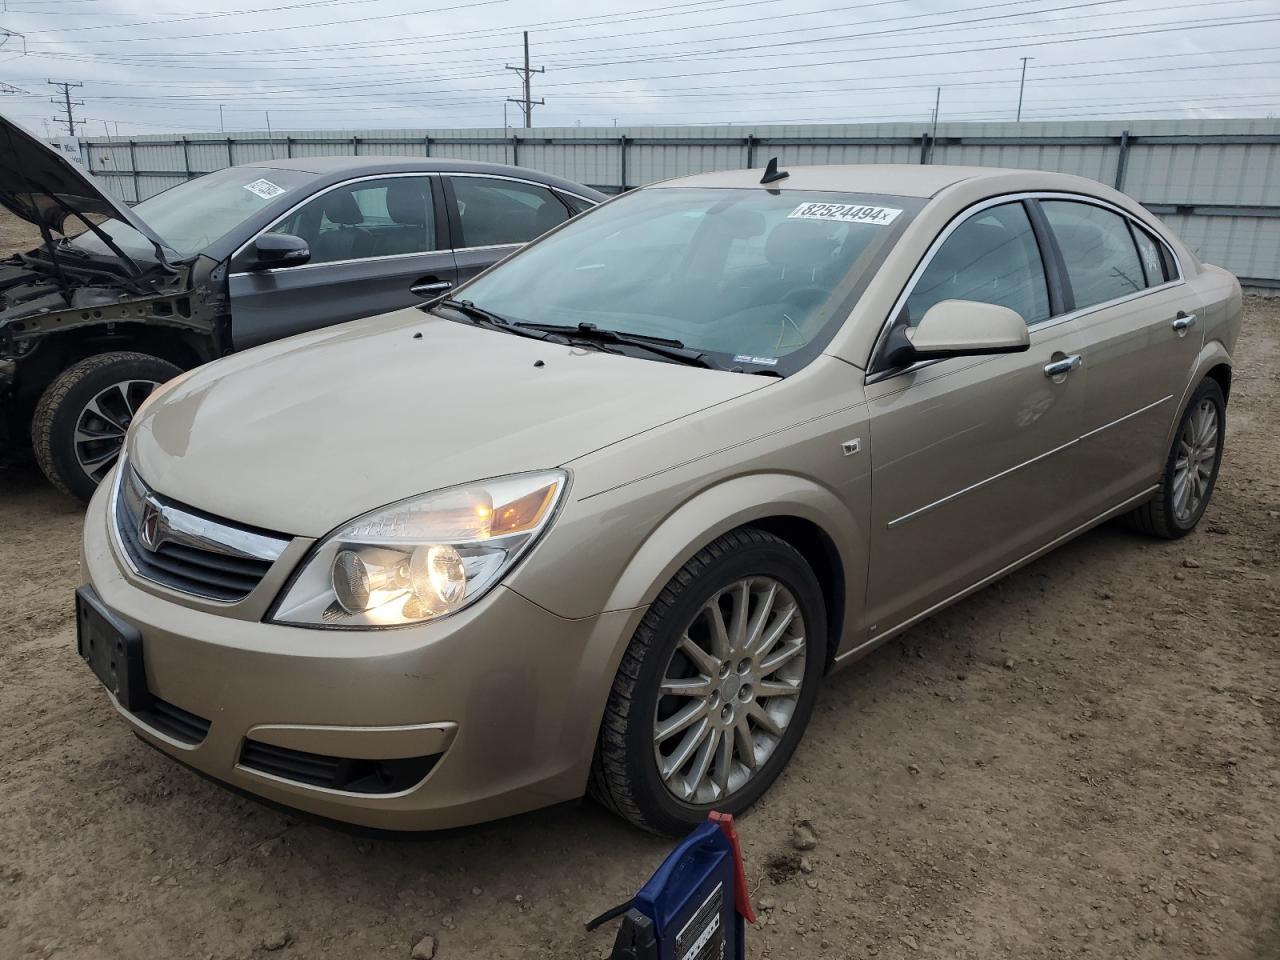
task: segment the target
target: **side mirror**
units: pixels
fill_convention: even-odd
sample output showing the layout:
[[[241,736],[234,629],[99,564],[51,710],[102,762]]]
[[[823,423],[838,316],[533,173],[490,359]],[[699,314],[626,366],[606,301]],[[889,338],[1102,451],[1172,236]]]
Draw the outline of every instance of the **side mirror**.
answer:
[[[916,327],[905,331],[905,337],[910,346],[909,362],[960,356],[973,356],[1028,351],[1030,343],[1026,322],[1017,312],[1007,307],[976,301],[944,300],[931,307]]]
[[[248,270],[260,270],[301,265],[309,262],[311,254],[307,242],[301,238],[293,235],[276,233],[265,233],[257,238],[252,245],[250,257],[243,267]]]

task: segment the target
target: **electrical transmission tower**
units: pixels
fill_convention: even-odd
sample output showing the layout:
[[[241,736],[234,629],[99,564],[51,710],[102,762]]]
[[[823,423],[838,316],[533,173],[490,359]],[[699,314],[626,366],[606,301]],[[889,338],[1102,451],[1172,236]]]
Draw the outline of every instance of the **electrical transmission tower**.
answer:
[[[57,88],[61,88],[62,96],[61,101],[56,97],[50,98],[51,103],[58,105],[65,114],[65,116],[55,118],[55,122],[65,123],[69,135],[75,137],[75,128],[74,107],[85,105],[83,100],[71,100],[71,89],[84,87],[82,82],[71,82],[47,80],[48,84]]]
[[[532,110],[534,105],[544,105],[545,101],[541,99],[535,101],[531,99],[531,78],[534,73],[545,73],[545,68],[531,68],[529,53],[529,38],[528,31],[523,31],[524,63],[523,67],[506,66],[507,70],[513,71],[521,75],[523,83],[524,96],[520,98],[507,98],[508,102],[513,102],[521,105],[524,113],[525,129],[531,128]]]

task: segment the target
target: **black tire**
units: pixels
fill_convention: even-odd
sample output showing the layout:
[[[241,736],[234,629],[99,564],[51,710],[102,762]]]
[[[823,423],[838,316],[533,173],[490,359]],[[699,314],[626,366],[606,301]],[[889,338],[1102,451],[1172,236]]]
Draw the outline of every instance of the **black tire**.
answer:
[[[663,589],[642,620],[619,666],[605,710],[588,790],[602,804],[645,831],[678,836],[705,819],[711,809],[737,814],[748,808],[772,784],[792,756],[811,715],[827,661],[827,626],[823,597],[816,577],[802,555],[786,542],[766,532],[748,526],[719,537],[688,561]],[[697,804],[677,799],[664,784],[654,756],[654,725],[661,681],[680,638],[706,603],[718,592],[741,579],[755,576],[773,578],[789,590],[804,620],[804,667],[795,708],[772,753],[742,786],[716,802]]]
[[[1125,523],[1133,530],[1151,536],[1171,540],[1185,536],[1197,526],[1211,498],[1222,460],[1225,439],[1226,417],[1226,401],[1219,384],[1211,378],[1205,378],[1192,395],[1179,421],[1160,481],[1159,489],[1151,499],[1124,516]],[[1208,400],[1217,409],[1217,448],[1205,489],[1198,505],[1189,515],[1179,518],[1175,509],[1174,483],[1181,437],[1189,421],[1202,402]]]
[[[119,351],[91,356],[70,366],[55,378],[44,391],[34,413],[31,428],[32,448],[38,464],[48,479],[61,491],[85,501],[90,499],[105,469],[100,471],[97,479],[89,475],[78,459],[75,438],[78,420],[90,401],[115,385],[135,381],[165,382],[181,372],[178,367],[156,357],[142,353]],[[129,399],[145,395],[140,387],[129,391]],[[110,443],[104,439],[102,447],[109,450]],[[113,455],[104,465],[115,462]]]

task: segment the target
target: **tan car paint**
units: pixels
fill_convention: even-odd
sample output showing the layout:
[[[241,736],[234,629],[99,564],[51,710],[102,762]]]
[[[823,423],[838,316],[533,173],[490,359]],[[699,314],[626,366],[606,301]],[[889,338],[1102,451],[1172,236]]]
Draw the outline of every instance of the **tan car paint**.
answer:
[[[660,363],[637,364],[629,358],[464,326],[409,309],[298,336],[239,353],[193,373],[161,401],[144,409],[128,439],[127,455],[154,490],[207,512],[271,531],[317,537],[371,509],[434,489],[525,470],[548,468],[714,404],[767,386],[768,380]]]
[[[109,606],[146,634],[148,680],[158,694],[215,720],[208,740],[192,750],[129,718],[144,737],[180,759],[239,786],[318,813],[380,826],[439,827],[489,818],[582,794],[609,684],[645,607],[686,559],[717,535],[741,525],[786,519],[787,531],[809,530],[830,545],[828,596],[834,662],[847,663],[915,619],[1135,501],[1153,481],[1188,390],[1216,363],[1228,363],[1240,322],[1239,288],[1232,277],[1197,260],[1137,204],[1089,180],[1039,173],[906,166],[799,169],[771,190],[853,190],[936,198],[914,219],[824,355],[784,381],[594,354],[428,319],[410,310],[250,351],[202,371],[150,408],[131,434],[130,455],[147,481],[183,503],[237,521],[302,534],[259,589],[236,605],[201,601],[136,578],[113,545],[105,483],[86,517],[84,576]],[[1032,329],[1027,353],[953,358],[882,378],[865,373],[886,319],[940,230],[975,202],[1022,191],[1060,191],[1099,197],[1132,213],[1174,247],[1203,321],[1193,338],[1157,339],[1176,297],[1165,291],[1137,297],[1133,311],[1055,319]],[[491,594],[457,615],[419,626],[352,634],[261,623],[262,615],[313,536],[388,502],[446,484],[553,465],[564,465],[572,479],[559,516],[541,541]],[[394,796],[354,796],[269,778],[235,766],[239,738],[265,724],[279,743],[317,752],[387,751],[382,737],[450,743],[443,759],[421,785]],[[1086,432],[1133,411],[1161,391],[1179,397],[1140,416],[1163,441],[1141,442],[1121,474],[1089,481],[1113,494],[1081,495],[1081,470],[1105,468],[1106,430],[1090,439]],[[1089,374],[1121,377],[1124,357],[1146,345],[1156,358],[1151,368],[1135,356],[1135,379],[1158,367],[1161,375],[1093,403]],[[719,186],[754,185],[757,173],[738,171],[673,182]],[[1091,359],[1062,377],[1046,377],[1044,364],[1076,353]],[[406,446],[410,429],[433,442]],[[414,350],[440,347],[421,362]]]

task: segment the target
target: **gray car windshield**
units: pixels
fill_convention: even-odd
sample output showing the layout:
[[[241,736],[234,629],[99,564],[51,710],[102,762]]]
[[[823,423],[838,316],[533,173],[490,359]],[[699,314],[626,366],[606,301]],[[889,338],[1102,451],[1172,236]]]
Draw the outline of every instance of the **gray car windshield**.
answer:
[[[164,242],[169,251],[185,257],[199,252],[281,197],[292,194],[316,179],[316,175],[293,170],[258,167],[230,167],[171,188],[136,205],[133,210]],[[128,251],[146,253],[154,249],[149,241],[127,224],[117,220],[107,220],[99,225],[122,248]],[[110,254],[108,246],[92,232],[83,232],[71,241],[74,246],[98,254]]]
[[[722,364],[788,371],[807,363],[829,340],[908,221],[923,206],[919,199],[878,195],[760,189],[656,188],[637,191],[594,209],[466,286],[455,295],[511,322],[570,326],[589,322],[600,329],[677,340],[689,348],[716,355]]]

